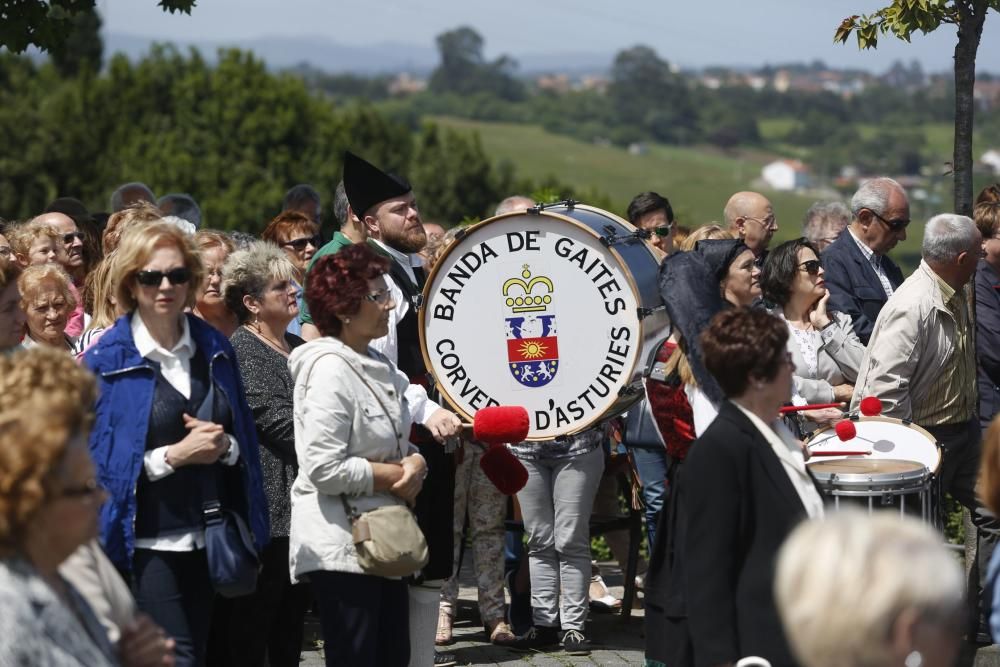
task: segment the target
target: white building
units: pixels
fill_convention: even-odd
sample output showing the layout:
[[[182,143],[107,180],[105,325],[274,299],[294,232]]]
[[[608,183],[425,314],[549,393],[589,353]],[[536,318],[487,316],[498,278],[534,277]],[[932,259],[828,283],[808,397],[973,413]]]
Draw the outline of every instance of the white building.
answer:
[[[811,179],[808,169],[801,161],[797,160],[784,159],[773,162],[763,167],[761,177],[772,189],[782,191],[791,191],[803,189],[809,187]]]

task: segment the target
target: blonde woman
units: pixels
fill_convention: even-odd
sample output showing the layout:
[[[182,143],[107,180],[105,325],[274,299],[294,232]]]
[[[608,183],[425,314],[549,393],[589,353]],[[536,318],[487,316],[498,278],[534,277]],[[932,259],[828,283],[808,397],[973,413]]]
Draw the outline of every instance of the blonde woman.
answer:
[[[70,314],[76,306],[76,300],[70,288],[70,278],[58,264],[42,264],[27,267],[18,279],[18,286],[21,296],[20,305],[26,316],[26,335],[22,344],[28,348],[43,345],[72,351],[76,340],[65,333],[66,324]]]
[[[775,588],[776,603],[788,640],[798,662],[805,667],[951,667],[957,658],[963,626],[963,574],[956,558],[943,546],[940,534],[918,521],[882,511],[872,515],[841,511],[823,519],[802,523],[789,537],[778,555]]]
[[[239,325],[237,317],[226,305],[222,295],[223,267],[228,257],[234,251],[234,244],[224,233],[213,230],[201,230],[194,235],[194,244],[199,250],[204,268],[204,279],[199,289],[193,313],[217,329],[227,338],[233,335]]]
[[[74,350],[77,355],[81,355],[98,341],[103,334],[125,311],[119,308],[115,292],[114,278],[116,253],[112,253],[100,261],[95,269],[88,274],[83,292],[85,301],[89,304],[89,310],[91,317],[89,326],[77,340]]]
[[[114,274],[117,301],[126,312],[84,356],[84,364],[97,374],[100,391],[90,443],[99,482],[108,489],[110,498],[101,511],[101,538],[111,560],[120,569],[131,573],[138,605],[177,640],[177,665],[204,665],[214,596],[204,544],[203,505],[214,500],[243,518],[251,530],[259,553],[269,540],[266,500],[263,492],[256,434],[232,347],[218,331],[184,310],[192,305],[205,270],[191,239],[174,225],[160,221],[123,235]]]

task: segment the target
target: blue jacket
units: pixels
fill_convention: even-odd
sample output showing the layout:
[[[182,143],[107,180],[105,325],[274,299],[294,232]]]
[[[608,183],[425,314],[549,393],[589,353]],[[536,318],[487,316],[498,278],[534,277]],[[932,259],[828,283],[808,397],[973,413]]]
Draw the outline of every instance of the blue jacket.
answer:
[[[828,311],[842,312],[850,316],[854,330],[863,344],[867,346],[879,313],[888,299],[877,275],[848,230],[844,231],[820,256],[825,273],[825,281],[830,294]],[[894,290],[903,282],[902,270],[887,256],[881,256],[882,267]]]
[[[99,390],[95,421],[90,440],[90,448],[101,484],[108,490],[110,497],[101,510],[100,523],[102,542],[111,561],[120,568],[130,570],[134,551],[135,490],[142,469],[149,421],[155,386],[155,370],[138,352],[131,333],[131,314],[120,318],[84,356],[84,364],[97,375]],[[187,315],[191,335],[199,354],[204,354],[209,361],[210,373],[218,388],[227,398],[232,409],[234,434],[240,446],[239,465],[249,514],[247,519],[259,551],[269,542],[269,522],[267,504],[263,489],[258,444],[252,414],[247,405],[234,351],[223,335],[193,315]]]

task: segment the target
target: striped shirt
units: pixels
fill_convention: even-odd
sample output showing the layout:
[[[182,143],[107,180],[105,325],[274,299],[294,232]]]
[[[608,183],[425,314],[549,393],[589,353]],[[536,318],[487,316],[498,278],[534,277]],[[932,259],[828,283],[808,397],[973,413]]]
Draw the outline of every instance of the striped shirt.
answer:
[[[875,272],[885,292],[887,298],[892,296],[894,291],[890,281],[882,266],[882,256],[877,254],[871,249],[848,228],[849,233]]]
[[[974,340],[974,319],[971,314],[966,290],[956,291],[934,273],[935,281],[947,310],[951,315],[955,328],[954,345],[946,367],[950,372],[941,373],[931,385],[924,399],[913,407],[913,421],[923,426],[933,426],[966,422],[976,411],[978,402],[976,378],[976,364]]]

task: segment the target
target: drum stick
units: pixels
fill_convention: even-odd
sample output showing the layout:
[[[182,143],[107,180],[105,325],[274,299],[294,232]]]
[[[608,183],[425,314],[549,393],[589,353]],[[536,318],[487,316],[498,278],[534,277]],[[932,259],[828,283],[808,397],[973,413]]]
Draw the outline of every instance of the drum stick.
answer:
[[[784,415],[785,414],[802,411],[823,409],[832,408],[837,408],[842,409],[847,405],[844,403],[827,403],[825,404],[817,404],[797,406],[785,406],[780,409],[780,413]]]

